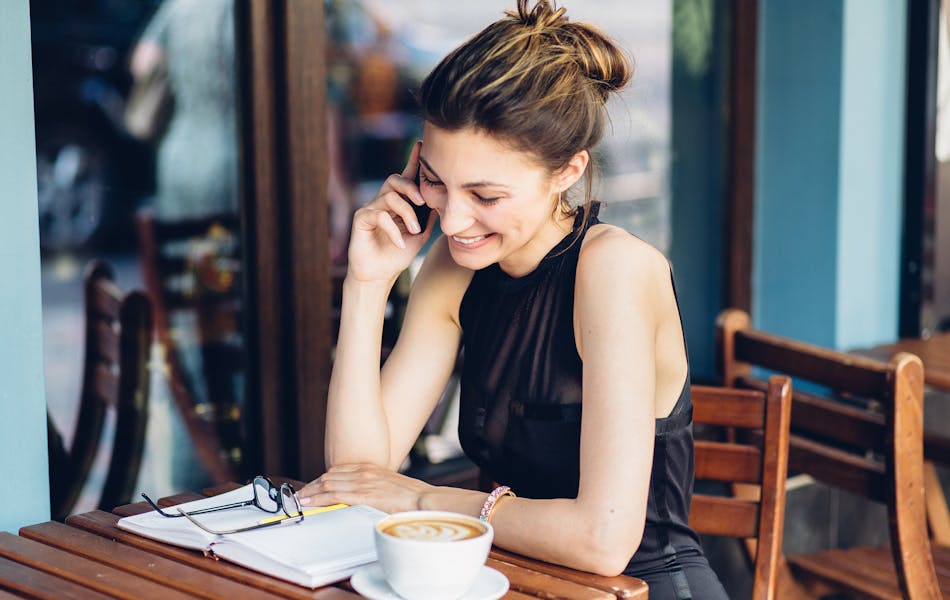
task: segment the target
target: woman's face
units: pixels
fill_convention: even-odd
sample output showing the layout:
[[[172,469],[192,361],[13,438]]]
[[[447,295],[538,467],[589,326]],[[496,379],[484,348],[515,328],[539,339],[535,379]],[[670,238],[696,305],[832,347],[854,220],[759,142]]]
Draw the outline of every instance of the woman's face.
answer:
[[[532,271],[544,256],[571,229],[556,207],[559,180],[525,153],[509,148],[488,134],[471,129],[448,131],[426,123],[420,158],[420,189],[427,204],[439,213],[441,228],[447,238],[451,254],[457,264],[475,270],[498,262],[507,274],[518,277]]]

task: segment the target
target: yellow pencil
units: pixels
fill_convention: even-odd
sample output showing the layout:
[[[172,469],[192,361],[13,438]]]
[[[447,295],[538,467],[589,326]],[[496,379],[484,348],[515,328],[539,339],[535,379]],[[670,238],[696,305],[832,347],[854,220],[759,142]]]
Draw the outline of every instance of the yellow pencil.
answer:
[[[341,503],[337,504],[329,505],[305,510],[301,513],[304,517],[348,507],[349,505]],[[267,518],[259,522],[260,525],[266,525],[293,518],[295,519],[299,516],[290,517],[285,515]]]

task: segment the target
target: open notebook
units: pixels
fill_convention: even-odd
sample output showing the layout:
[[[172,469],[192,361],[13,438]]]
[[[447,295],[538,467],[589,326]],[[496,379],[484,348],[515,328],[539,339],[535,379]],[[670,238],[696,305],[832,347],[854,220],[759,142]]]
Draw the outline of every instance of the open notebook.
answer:
[[[376,560],[373,529],[376,522],[387,514],[366,506],[351,506],[308,516],[298,524],[287,521],[272,526],[236,534],[214,535],[203,531],[185,518],[167,518],[154,511],[120,519],[117,524],[122,529],[163,542],[204,551],[216,557],[304,586],[313,588],[347,578],[361,566]],[[252,506],[248,506],[194,516],[205,526],[214,530],[234,529],[258,523],[272,515]],[[219,495],[179,505],[184,510],[189,511],[250,499],[253,493],[250,485]],[[166,512],[175,513],[177,507],[169,507]]]

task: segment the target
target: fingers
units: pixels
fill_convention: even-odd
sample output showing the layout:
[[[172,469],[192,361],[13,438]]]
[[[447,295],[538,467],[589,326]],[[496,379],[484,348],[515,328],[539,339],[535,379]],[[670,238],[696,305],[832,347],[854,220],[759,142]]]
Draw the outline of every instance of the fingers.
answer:
[[[356,504],[367,503],[368,499],[373,496],[378,483],[378,479],[371,470],[367,470],[359,465],[348,465],[342,468],[333,468],[298,491],[298,497],[302,505],[313,506],[327,505],[339,502],[350,504]]]
[[[421,153],[422,140],[417,140],[413,147],[406,165],[402,174],[403,177],[410,180],[415,180],[419,167],[419,157]]]
[[[408,178],[404,175],[397,175],[393,174],[387,179],[382,189],[385,191],[376,198],[385,202],[387,208],[398,215],[402,220],[407,231],[412,234],[420,234],[424,229],[425,223],[423,223],[430,210],[426,204],[415,180]],[[391,192],[395,192],[396,196],[394,198]]]
[[[354,229],[366,231],[371,231],[378,230],[395,245],[401,249],[405,249],[406,245],[401,230],[394,220],[393,216],[387,210],[376,208],[365,207],[356,212],[354,216]],[[402,204],[406,203],[399,200]]]

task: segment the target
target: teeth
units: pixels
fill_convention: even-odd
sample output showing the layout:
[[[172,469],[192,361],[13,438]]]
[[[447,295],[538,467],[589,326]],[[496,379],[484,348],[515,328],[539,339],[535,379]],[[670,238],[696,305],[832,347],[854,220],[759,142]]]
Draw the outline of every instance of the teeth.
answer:
[[[457,236],[452,236],[453,240],[459,243],[464,245],[468,245],[476,243],[481,241],[487,237],[484,235],[471,238],[464,238]]]

